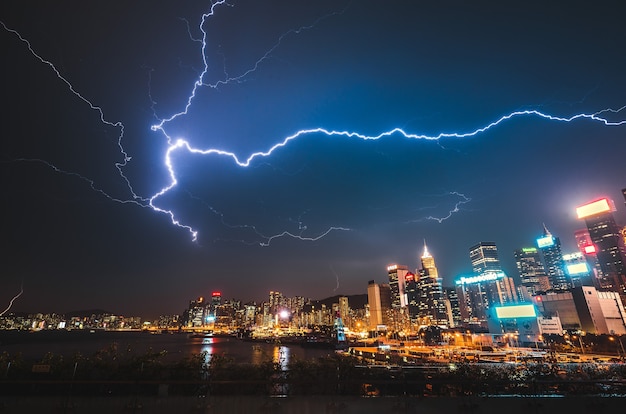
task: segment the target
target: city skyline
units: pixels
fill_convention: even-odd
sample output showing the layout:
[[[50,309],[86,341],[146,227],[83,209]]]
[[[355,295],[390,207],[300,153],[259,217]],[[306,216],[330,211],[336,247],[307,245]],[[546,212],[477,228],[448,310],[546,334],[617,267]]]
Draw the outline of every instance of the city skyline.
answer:
[[[388,263],[417,266],[424,238],[446,286],[472,268],[466,251],[478,241],[495,241],[504,271],[516,276],[514,250],[533,246],[545,226],[561,241],[563,254],[577,250],[574,232],[586,227],[574,211],[578,205],[606,196],[617,204],[616,222],[625,225],[623,155],[626,150],[624,139],[626,57],[618,52],[626,30],[619,18],[624,6],[612,0],[590,9],[585,2],[573,2],[565,12],[556,5],[469,5],[458,1],[446,6],[396,1],[382,7],[376,2],[257,3],[236,1],[226,4],[155,5],[140,2],[127,6],[73,2],[34,8],[10,1],[0,13],[6,58],[4,99],[12,104],[2,116],[6,139],[2,157],[5,249],[0,295],[2,309],[23,288],[14,310],[68,311],[96,307],[125,313],[154,315],[178,312],[180,304],[214,288],[244,301],[257,299],[268,289],[315,298],[366,292],[368,280],[383,281]],[[196,148],[233,152],[239,161],[298,135],[287,144],[241,168],[230,156],[204,156],[170,148],[160,125],[172,139],[185,139]],[[154,197],[172,182],[164,157],[168,153],[178,185]],[[349,131],[357,135],[328,135],[323,131]]]

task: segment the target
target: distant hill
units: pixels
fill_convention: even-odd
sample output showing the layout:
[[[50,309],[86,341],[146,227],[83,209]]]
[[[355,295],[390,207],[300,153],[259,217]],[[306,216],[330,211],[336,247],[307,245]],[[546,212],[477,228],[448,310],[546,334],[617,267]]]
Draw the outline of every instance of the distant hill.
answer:
[[[351,309],[360,309],[364,308],[368,301],[367,294],[358,294],[356,295],[338,295],[323,299],[319,300],[313,300],[312,303],[315,307],[323,305],[322,304],[326,305],[327,309],[331,307],[333,303],[338,303],[340,297],[346,296],[348,299],[348,303]]]

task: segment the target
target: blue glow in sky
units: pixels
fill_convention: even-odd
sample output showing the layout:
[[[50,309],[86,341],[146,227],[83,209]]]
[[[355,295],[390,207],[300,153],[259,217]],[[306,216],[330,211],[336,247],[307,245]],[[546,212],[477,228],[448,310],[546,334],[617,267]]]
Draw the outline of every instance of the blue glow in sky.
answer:
[[[5,100],[10,106],[2,114],[6,137],[1,166],[6,210],[2,222],[7,243],[0,300],[8,302],[24,286],[24,292],[14,304],[16,310],[68,310],[98,307],[118,312],[155,315],[180,312],[189,299],[216,289],[239,300],[265,299],[268,290],[320,298],[339,293],[364,293],[368,280],[384,281],[386,264],[398,262],[415,268],[424,238],[446,282],[470,269],[468,248],[479,241],[496,241],[506,272],[515,275],[512,250],[533,245],[545,223],[568,251],[574,249],[573,232],[584,225],[575,218],[575,206],[602,195],[616,199],[618,221],[625,221],[620,189],[626,186],[624,165],[626,104],[626,58],[621,51],[626,30],[619,18],[624,10],[620,2],[570,3],[566,9],[541,3],[501,4],[450,2],[443,5],[408,2],[252,2],[164,4],[86,4],[70,1],[60,6],[43,2],[37,9],[14,1],[4,5],[0,16],[5,54]]]

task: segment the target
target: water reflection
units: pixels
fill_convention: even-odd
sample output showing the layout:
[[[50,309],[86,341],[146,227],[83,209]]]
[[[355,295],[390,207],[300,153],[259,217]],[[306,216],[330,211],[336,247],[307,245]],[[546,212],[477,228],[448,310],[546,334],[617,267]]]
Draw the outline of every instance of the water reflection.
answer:
[[[213,354],[213,338],[204,338],[202,341],[202,345],[201,352],[204,353],[205,358],[204,363],[209,363]]]
[[[273,361],[275,364],[279,364],[282,371],[286,371],[289,363],[290,353],[290,348],[283,346],[274,346]]]

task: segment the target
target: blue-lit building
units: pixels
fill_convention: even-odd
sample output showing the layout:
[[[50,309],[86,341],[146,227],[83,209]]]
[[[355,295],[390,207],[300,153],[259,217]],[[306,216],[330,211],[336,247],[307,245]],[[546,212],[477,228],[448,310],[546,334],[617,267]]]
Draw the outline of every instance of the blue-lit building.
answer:
[[[550,285],[551,290],[559,291],[568,289],[572,287],[570,282],[566,274],[564,262],[563,260],[560,241],[558,237],[553,236],[544,224],[544,232],[542,236],[537,239],[537,245],[543,255],[545,269]]]

